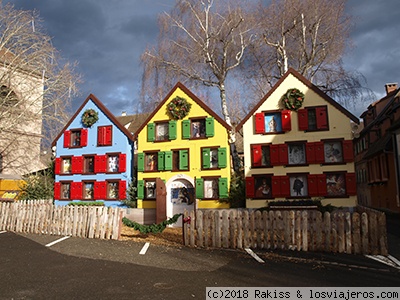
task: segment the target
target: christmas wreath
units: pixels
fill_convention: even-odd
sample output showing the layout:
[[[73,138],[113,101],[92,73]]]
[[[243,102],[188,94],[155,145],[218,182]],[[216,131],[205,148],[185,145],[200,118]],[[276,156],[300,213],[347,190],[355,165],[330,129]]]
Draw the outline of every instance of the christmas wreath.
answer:
[[[297,111],[303,104],[304,100],[304,94],[297,89],[293,88],[288,90],[287,91],[281,98],[281,102],[285,108],[293,111]]]
[[[186,99],[178,96],[175,97],[175,98],[171,100],[167,106],[167,112],[171,118],[176,120],[181,119],[188,115],[189,112],[192,104],[188,103]]]
[[[98,117],[98,113],[93,109],[86,109],[82,115],[82,120],[81,120],[83,125],[87,127],[91,127],[93,124],[97,122],[99,118]]]

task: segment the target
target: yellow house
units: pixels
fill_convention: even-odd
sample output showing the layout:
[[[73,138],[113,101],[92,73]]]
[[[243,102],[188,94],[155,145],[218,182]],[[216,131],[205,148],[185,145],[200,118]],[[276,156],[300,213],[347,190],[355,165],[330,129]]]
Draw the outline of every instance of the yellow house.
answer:
[[[359,123],[359,119],[321,91],[303,76],[291,68],[260,101],[238,126],[236,130],[243,130],[244,154],[244,169],[246,180],[246,208],[253,208],[266,207],[274,201],[291,200],[295,201],[300,200],[319,199],[323,205],[330,204],[336,206],[351,207],[357,205],[353,142],[352,124]]]
[[[185,210],[208,208],[228,208],[229,204],[218,201],[228,197],[231,168],[228,139],[229,125],[182,84],[178,82],[175,86],[136,132],[137,139],[138,203],[138,208],[153,209],[164,212],[166,217],[170,217]]]

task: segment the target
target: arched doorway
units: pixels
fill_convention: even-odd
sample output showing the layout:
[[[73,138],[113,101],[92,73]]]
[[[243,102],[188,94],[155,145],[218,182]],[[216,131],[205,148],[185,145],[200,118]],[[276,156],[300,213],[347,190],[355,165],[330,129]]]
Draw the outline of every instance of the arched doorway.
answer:
[[[176,214],[185,212],[185,210],[189,212],[193,211],[195,207],[195,203],[196,199],[195,196],[194,183],[192,178],[183,174],[172,177],[166,184],[167,192],[166,206],[167,212],[167,218],[170,218]],[[182,219],[181,218],[171,227],[182,227]]]

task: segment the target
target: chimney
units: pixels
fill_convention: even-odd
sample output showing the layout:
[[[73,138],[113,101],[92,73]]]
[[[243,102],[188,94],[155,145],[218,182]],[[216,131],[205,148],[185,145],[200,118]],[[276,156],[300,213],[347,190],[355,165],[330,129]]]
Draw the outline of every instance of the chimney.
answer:
[[[388,83],[386,84],[385,85],[386,93],[388,94],[393,91],[397,89],[397,83]]]
[[[121,116],[126,116],[127,114],[127,112],[126,111],[122,111]]]

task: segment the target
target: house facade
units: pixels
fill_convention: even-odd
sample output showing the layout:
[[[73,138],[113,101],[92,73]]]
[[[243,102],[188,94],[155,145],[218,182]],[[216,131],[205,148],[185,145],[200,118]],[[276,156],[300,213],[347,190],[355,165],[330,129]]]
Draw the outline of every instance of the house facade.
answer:
[[[229,125],[181,83],[177,83],[175,86],[138,130],[137,135],[138,207],[146,209],[156,209],[164,212],[167,217],[171,217],[176,214],[188,210],[207,208],[228,208],[229,204],[218,201],[228,197],[231,168],[228,139]]]
[[[105,206],[117,206],[121,204],[121,200],[126,200],[127,190],[132,179],[133,159],[133,136],[94,95],[90,94],[53,142],[52,146],[55,147],[55,174],[54,197],[56,204],[65,205],[72,201],[104,201]]]
[[[359,119],[321,91],[303,76],[291,68],[260,101],[238,126],[236,130],[243,130],[244,156],[244,170],[246,181],[246,208],[253,208],[265,207],[277,200],[297,200],[320,199],[323,205],[331,204],[335,206],[351,207],[357,204],[352,125],[359,123]]]
[[[356,164],[356,168],[358,187],[358,195],[361,203],[367,206],[393,212],[400,212],[399,190],[400,160],[400,90],[396,84],[386,84],[386,96],[368,106],[367,110],[361,115],[364,125],[364,127],[355,141]]]

